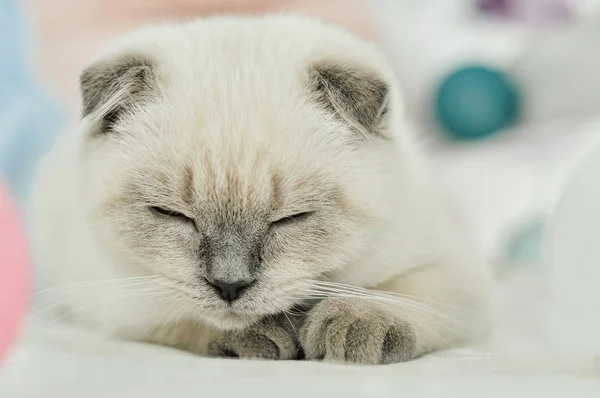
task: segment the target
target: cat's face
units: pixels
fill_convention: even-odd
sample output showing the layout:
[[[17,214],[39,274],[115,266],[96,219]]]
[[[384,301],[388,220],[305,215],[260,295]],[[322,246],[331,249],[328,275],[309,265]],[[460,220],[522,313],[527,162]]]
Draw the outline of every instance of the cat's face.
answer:
[[[388,86],[372,72],[324,61],[279,73],[287,78],[274,87],[269,72],[249,66],[232,72],[236,87],[218,81],[229,76],[222,69],[237,67],[224,61],[220,67],[206,67],[200,75],[172,64],[168,68],[150,57],[128,56],[91,66],[82,76],[83,101],[88,133],[83,150],[84,192],[94,235],[116,265],[129,274],[160,275],[178,301],[206,321],[220,328],[244,327],[266,315],[279,313],[308,298],[311,282],[352,263],[369,245],[368,233],[379,221],[373,215],[374,198],[382,188],[373,182],[379,178],[381,155],[391,153],[389,141],[378,130],[388,108]]]
[[[202,134],[190,131],[185,143],[160,133],[127,137],[131,142],[106,142],[116,162],[105,169],[94,183],[102,187],[103,194],[96,195],[91,213],[98,238],[121,266],[150,275],[162,275],[188,305],[195,306],[205,319],[220,327],[233,327],[254,321],[264,315],[282,312],[308,296],[309,280],[317,279],[351,261],[353,254],[361,250],[361,225],[364,221],[336,168],[335,153],[321,150],[304,140],[305,148],[283,141],[228,144],[221,137],[212,141]],[[354,173],[350,167],[343,173]]]

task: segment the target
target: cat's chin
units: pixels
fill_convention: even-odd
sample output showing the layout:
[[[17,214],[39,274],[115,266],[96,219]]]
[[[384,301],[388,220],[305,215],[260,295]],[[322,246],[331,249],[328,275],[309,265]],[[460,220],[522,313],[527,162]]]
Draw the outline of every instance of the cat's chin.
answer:
[[[236,330],[243,329],[259,321],[263,316],[250,314],[244,315],[230,311],[220,313],[215,313],[203,314],[202,319],[208,324],[216,328],[223,330]]]

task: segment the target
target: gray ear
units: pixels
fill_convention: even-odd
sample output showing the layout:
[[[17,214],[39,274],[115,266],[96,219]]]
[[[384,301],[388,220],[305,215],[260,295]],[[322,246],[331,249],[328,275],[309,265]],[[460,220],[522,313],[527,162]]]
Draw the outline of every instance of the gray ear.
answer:
[[[312,89],[316,92],[319,103],[324,107],[358,130],[363,136],[374,135],[381,136],[381,122],[387,111],[389,90],[388,84],[380,77],[371,71],[351,66],[333,62],[321,62],[311,66],[310,75]]]
[[[100,131],[105,132],[110,132],[122,113],[128,111],[132,106],[137,105],[149,95],[154,77],[154,70],[153,63],[147,57],[135,55],[128,55],[112,61],[100,61],[90,66],[83,71],[80,77],[80,87],[82,99],[82,118],[92,114],[94,119],[100,123]]]

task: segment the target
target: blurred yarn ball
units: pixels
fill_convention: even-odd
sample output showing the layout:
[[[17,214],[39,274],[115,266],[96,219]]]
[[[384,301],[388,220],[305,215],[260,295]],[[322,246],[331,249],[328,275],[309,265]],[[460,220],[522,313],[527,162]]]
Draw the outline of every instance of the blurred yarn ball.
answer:
[[[441,81],[434,98],[434,108],[435,118],[451,139],[460,140],[471,140],[485,138],[508,127],[515,122],[520,113],[520,99],[518,91],[513,82],[502,72],[489,67],[481,66],[468,66],[457,70],[449,74]]]

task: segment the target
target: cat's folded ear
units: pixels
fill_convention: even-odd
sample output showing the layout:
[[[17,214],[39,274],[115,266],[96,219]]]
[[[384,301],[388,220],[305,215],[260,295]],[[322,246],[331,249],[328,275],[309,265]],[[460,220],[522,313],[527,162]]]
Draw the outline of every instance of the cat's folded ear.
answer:
[[[130,54],[117,57],[113,59],[100,60],[86,68],[80,76],[80,87],[82,103],[82,117],[88,117],[96,127],[95,132],[102,133],[111,132],[122,116],[140,106],[147,99],[152,91],[155,77],[155,70],[154,63],[148,57],[137,55]]]
[[[348,125],[357,133],[358,137],[368,139],[372,137],[379,137],[386,138],[384,124],[385,118],[388,110],[390,89],[388,83],[375,72],[364,68],[333,61],[321,61],[311,66],[309,72],[311,88],[316,95],[318,103]]]

